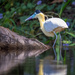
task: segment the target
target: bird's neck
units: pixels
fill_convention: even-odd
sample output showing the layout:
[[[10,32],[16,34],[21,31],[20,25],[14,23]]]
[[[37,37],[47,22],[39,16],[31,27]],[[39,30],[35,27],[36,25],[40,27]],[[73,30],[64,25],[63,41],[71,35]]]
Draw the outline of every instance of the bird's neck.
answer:
[[[44,14],[41,14],[40,17],[38,17],[40,24],[41,29],[43,26],[44,21],[45,23],[45,18]]]

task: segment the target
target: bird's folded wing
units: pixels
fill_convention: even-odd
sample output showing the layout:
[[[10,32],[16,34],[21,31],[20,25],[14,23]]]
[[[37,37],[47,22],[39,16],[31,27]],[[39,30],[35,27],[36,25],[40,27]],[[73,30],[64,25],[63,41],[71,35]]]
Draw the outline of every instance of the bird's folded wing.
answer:
[[[51,18],[47,20],[46,20],[44,24],[44,28],[47,32],[51,32],[52,31],[56,28],[58,27],[67,28],[67,25],[66,24],[62,19],[58,18]]]

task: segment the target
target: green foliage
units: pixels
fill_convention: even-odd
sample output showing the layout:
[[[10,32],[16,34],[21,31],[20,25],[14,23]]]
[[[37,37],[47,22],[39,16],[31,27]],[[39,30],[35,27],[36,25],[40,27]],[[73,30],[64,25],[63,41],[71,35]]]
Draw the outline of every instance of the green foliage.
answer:
[[[70,11],[72,7],[71,8],[71,4],[73,0],[69,0],[66,2],[58,3],[54,3],[52,4],[49,0],[48,4],[44,2],[41,3],[43,4],[37,5],[37,0],[0,0],[0,13],[3,13],[3,17],[4,18],[0,19],[0,26],[3,26],[12,30],[13,31],[18,33],[19,34],[29,38],[35,38],[46,44],[49,44],[51,40],[55,39],[54,38],[48,37],[46,37],[40,29],[39,22],[36,20],[32,20],[25,22],[25,19],[29,17],[29,16],[33,14],[36,9],[40,10],[44,13],[50,17],[50,16],[57,17],[55,16],[60,17],[62,17],[63,20],[65,20],[65,22],[69,22],[70,24],[69,28],[64,31],[64,33],[61,32],[62,36],[63,42],[65,41],[69,41],[67,42],[72,41],[70,42],[75,41],[75,30],[74,32],[75,28],[75,22],[74,18],[71,17],[74,16],[75,16],[75,14],[71,16],[70,17],[69,19],[68,16],[70,15],[66,16],[64,11]],[[49,14],[44,12],[50,12]],[[53,12],[55,13],[50,13]],[[74,45],[75,45],[75,44],[71,44]]]
[[[75,34],[74,34],[70,32],[65,32],[68,34],[75,38]]]
[[[36,9],[41,10],[46,7],[46,4],[41,4],[43,5],[35,6],[37,7],[34,9],[38,10]]]
[[[13,31],[19,34],[29,38],[35,38],[46,44],[49,44],[51,46],[53,45],[52,40],[56,39],[51,37],[46,37],[43,33],[40,28],[40,24],[39,24],[38,20],[32,20],[25,22],[25,19],[29,17],[29,16],[33,14],[36,9],[40,10],[47,15],[49,16],[47,17],[61,17],[65,22],[69,22],[70,24],[69,28],[64,31],[63,30],[63,34],[61,31],[62,41],[63,39],[62,43],[66,44],[66,43],[70,45],[68,46],[75,46],[75,41],[74,43],[75,39],[75,13],[72,13],[74,12],[75,9],[75,8],[71,8],[73,7],[71,3],[73,3],[71,2],[75,0],[67,0],[67,2],[55,3],[52,4],[50,1],[50,0],[47,2],[49,3],[42,2],[42,4],[38,5],[37,6],[37,1],[39,0],[0,0],[0,13],[3,13],[3,17],[4,18],[0,19],[0,26],[2,26],[8,28]],[[31,73],[32,75],[35,70],[35,65],[34,67],[35,62],[31,63],[29,63],[33,60],[28,60],[27,63],[24,64],[26,64],[24,69],[25,71]],[[56,49],[55,47],[57,54],[57,59],[59,62],[60,58],[60,43],[59,43],[60,41],[59,34],[58,37],[56,44]],[[46,56],[50,54],[53,54],[48,52],[50,52],[49,50],[45,52],[44,52],[41,57],[42,59],[45,55]],[[64,59],[62,60],[66,61],[66,54],[67,54],[65,50],[65,53],[62,55],[64,55]],[[29,72],[30,67],[31,67],[31,71]],[[75,54],[75,49],[73,53]],[[71,9],[73,12],[71,12],[70,13]],[[43,0],[41,1],[45,1],[47,0]],[[66,13],[67,11],[67,15]],[[71,17],[70,15],[71,13]],[[28,66],[29,64],[29,68]]]
[[[57,37],[58,36],[56,43],[56,49],[57,57],[57,61],[61,60],[60,59],[60,35],[58,33]]]
[[[61,17],[62,14],[67,5],[72,1],[70,0],[66,1],[68,2],[63,3],[60,11],[59,16]]]
[[[75,43],[71,44],[68,46],[75,46]]]

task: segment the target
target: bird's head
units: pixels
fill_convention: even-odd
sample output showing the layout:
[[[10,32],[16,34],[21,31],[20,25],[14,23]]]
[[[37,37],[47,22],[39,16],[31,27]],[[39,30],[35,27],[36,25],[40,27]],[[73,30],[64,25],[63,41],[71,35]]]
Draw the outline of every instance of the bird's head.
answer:
[[[25,21],[35,18],[43,18],[41,17],[45,15],[39,10],[36,10],[33,15],[32,14],[29,18],[28,17]]]

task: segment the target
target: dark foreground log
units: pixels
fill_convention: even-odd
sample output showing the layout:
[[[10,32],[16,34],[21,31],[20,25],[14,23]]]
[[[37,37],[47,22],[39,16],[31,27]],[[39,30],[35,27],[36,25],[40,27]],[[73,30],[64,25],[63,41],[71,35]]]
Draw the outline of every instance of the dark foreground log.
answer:
[[[14,67],[21,63],[23,63],[23,60],[24,62],[27,57],[36,56],[49,49],[50,47],[46,45],[45,45],[39,41],[35,39],[29,39],[23,36],[21,36],[17,34],[6,28],[0,26],[0,74],[5,73],[11,69],[13,68],[11,67]]]

